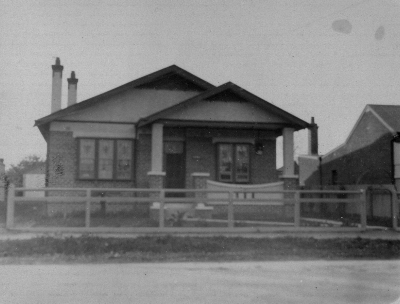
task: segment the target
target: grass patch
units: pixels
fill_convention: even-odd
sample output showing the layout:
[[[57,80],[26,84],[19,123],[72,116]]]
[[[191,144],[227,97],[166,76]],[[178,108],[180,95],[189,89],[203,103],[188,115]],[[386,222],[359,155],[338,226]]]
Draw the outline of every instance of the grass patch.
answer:
[[[12,240],[0,241],[0,263],[16,262],[33,258],[46,261],[59,262],[77,261],[90,262],[107,262],[111,261],[130,262],[181,261],[237,261],[266,260],[354,259],[400,259],[400,241],[386,240],[372,240],[359,238],[351,239],[323,239],[284,237],[280,238],[254,238],[228,237],[197,237],[149,236],[133,238],[107,238],[86,236],[61,238],[49,237],[42,237],[26,240]]]

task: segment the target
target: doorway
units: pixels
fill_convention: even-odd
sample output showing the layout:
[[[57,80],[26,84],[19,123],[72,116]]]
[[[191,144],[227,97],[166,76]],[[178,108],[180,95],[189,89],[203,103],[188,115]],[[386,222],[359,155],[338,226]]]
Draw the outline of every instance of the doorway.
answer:
[[[180,141],[168,141],[164,143],[164,148],[165,170],[166,173],[165,186],[168,189],[185,189],[185,155],[184,142]],[[167,193],[166,196],[173,197],[181,197],[185,196],[185,193]]]

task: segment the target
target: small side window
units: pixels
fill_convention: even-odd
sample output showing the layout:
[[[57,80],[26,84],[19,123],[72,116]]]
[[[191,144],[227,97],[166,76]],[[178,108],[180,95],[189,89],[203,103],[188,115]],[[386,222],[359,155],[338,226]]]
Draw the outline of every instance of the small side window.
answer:
[[[338,174],[337,170],[333,170],[332,169],[331,174],[332,185],[337,185],[338,183]]]

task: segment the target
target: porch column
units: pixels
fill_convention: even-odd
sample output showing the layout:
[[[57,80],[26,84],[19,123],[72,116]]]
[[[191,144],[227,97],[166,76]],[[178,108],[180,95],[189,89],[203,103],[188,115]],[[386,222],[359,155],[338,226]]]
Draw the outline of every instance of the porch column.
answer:
[[[154,172],[162,172],[163,156],[163,124],[153,124],[152,127],[152,136],[151,157],[151,171]]]
[[[165,172],[162,172],[163,156],[163,124],[156,124],[158,123],[152,125],[152,130],[151,153],[151,170],[148,174],[149,180],[149,188],[156,189],[160,189],[164,188]],[[150,209],[150,217],[155,220],[159,219],[160,205],[158,201],[159,193],[150,193],[150,197],[154,198],[154,202]]]
[[[294,175],[294,135],[293,137],[294,129],[292,128],[284,128],[283,131],[283,177],[293,177]]]
[[[295,174],[294,167],[294,128],[283,128],[283,173],[282,177],[284,184],[284,190],[293,190],[297,189],[298,183],[298,178]],[[282,207],[282,216],[291,220],[294,216],[294,203],[286,202]],[[294,199],[294,193],[285,193],[284,196],[285,199]]]

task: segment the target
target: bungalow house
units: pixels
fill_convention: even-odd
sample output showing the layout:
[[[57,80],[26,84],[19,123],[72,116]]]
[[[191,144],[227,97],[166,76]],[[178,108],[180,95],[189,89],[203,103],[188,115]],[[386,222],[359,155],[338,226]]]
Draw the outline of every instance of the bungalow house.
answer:
[[[161,188],[194,188],[193,178],[197,176],[222,183],[246,185],[278,182],[276,166],[276,137],[283,135],[283,154],[284,164],[282,177],[287,187],[295,187],[298,178],[294,174],[293,140],[294,132],[309,127],[308,123],[230,82],[216,86],[174,65],[170,66],[78,103],[76,101],[78,80],[73,71],[68,79],[68,106],[61,110],[61,92],[63,67],[57,57],[56,64],[52,66],[52,113],[35,122],[47,143],[47,186],[52,187]]]

